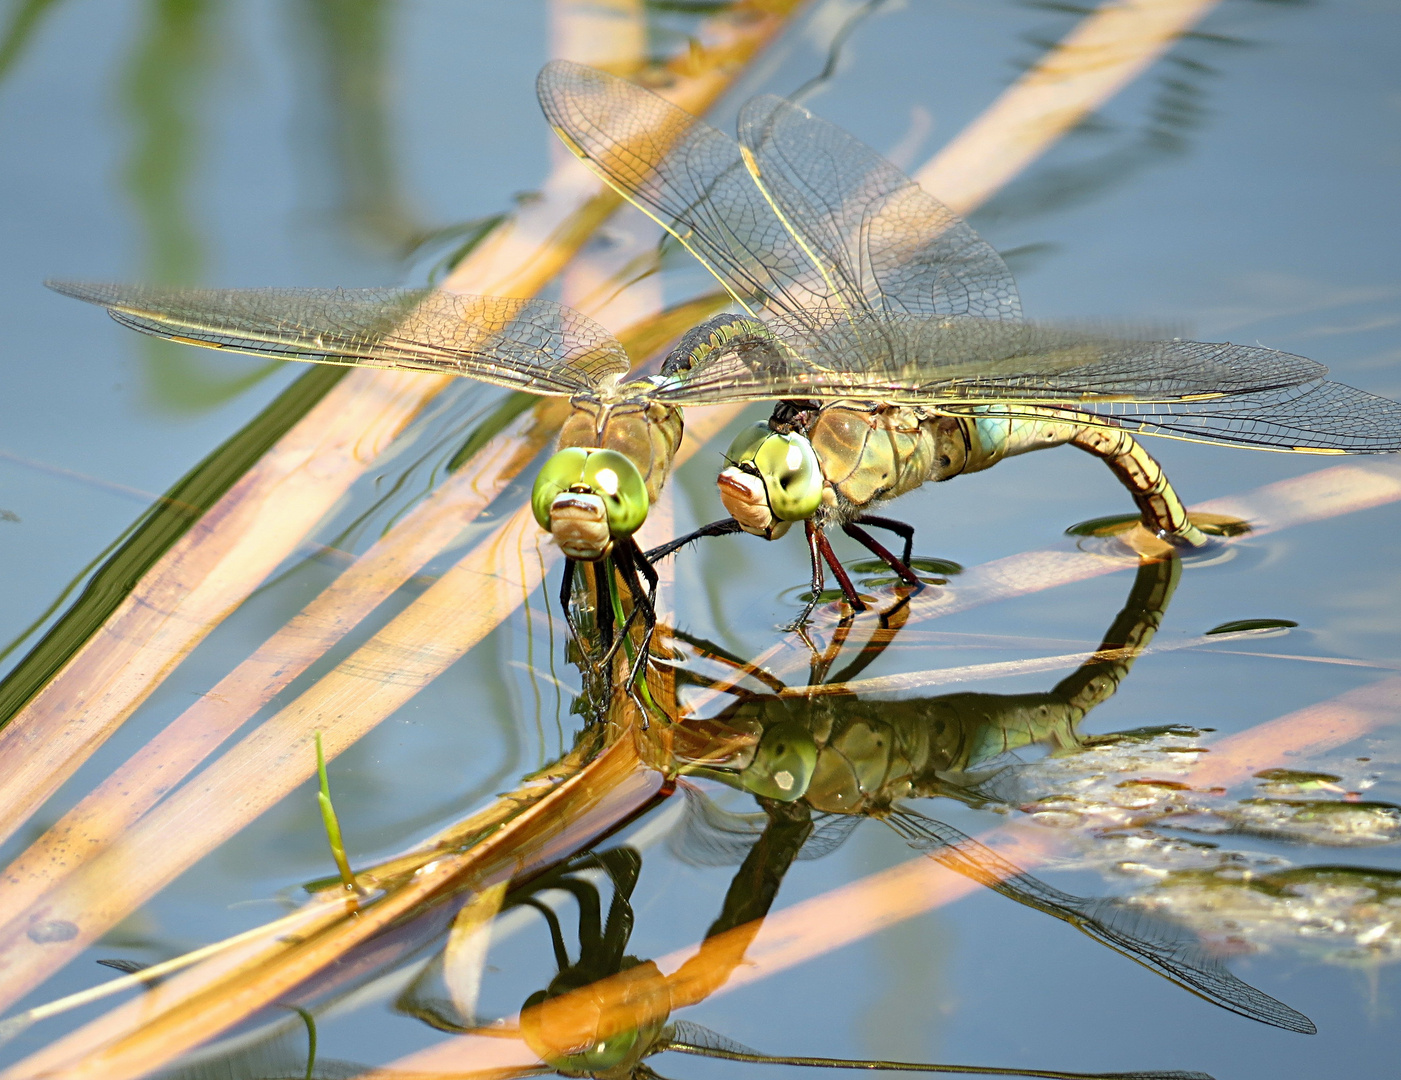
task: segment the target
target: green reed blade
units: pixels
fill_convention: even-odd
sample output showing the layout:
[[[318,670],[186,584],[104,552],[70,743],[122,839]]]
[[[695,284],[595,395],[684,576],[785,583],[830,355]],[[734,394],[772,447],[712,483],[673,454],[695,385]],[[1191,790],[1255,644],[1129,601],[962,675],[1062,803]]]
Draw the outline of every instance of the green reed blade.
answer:
[[[320,731],[315,733],[315,744],[319,785],[318,802],[333,857],[343,884],[347,891],[359,893],[359,889],[348,861],[338,820],[331,798]]]

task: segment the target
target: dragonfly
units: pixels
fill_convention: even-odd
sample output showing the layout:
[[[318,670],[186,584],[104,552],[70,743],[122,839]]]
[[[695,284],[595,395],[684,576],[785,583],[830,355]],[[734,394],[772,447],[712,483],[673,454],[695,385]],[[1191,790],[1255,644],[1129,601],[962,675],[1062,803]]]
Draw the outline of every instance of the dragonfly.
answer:
[[[915,590],[923,584],[910,567],[913,529],[871,511],[921,485],[987,469],[1009,456],[1069,444],[1102,459],[1131,493],[1145,528],[1177,547],[1194,548],[1210,542],[1136,434],[1303,453],[1374,453],[1401,450],[1401,404],[1326,379],[1323,364],[1265,347],[1166,340],[1122,329],[1061,327],[1023,320],[1016,284],[1001,256],[964,221],[851,135],[780,96],[755,97],[739,113],[737,141],[632,82],[559,59],[543,69],[537,87],[546,116],[566,145],[609,184],[663,227],[724,285],[738,309],[694,329],[670,357],[670,371],[687,379],[687,398],[696,405],[781,398],[769,418],[736,437],[717,482],[730,516],[651,552],[657,559],[702,536],[742,531],[773,540],[802,520],[811,556],[813,596],[798,623],[811,613],[830,567],[851,609],[866,607],[831,548],[826,532],[837,527],[882,559]],[[868,526],[893,531],[904,543],[899,558],[870,536]]]
[[[1208,1073],[1181,1071],[1143,1071],[1088,1074],[1068,1071],[768,1054],[753,1050],[697,1023],[672,1018],[666,978],[654,962],[626,954],[635,919],[630,900],[641,870],[641,856],[635,849],[626,846],[574,856],[540,878],[510,891],[504,906],[530,906],[540,913],[548,927],[557,969],[547,988],[530,994],[522,1006],[518,1023],[485,1023],[461,1015],[452,1001],[426,993],[419,979],[397,1001],[395,1008],[444,1032],[522,1039],[542,1062],[537,1066],[494,1069],[495,1078],[551,1074],[607,1080],[663,1080],[644,1062],[654,1055],[671,1052],[753,1064],[780,1064],[863,1070],[1034,1077],[1052,1080],[1212,1080]],[[753,891],[743,867],[733,882],[722,915],[710,929],[697,954],[675,974],[679,980],[698,968],[706,968],[706,983],[718,988],[743,961],[744,948],[733,948],[732,930],[748,939],[776,895],[777,882]],[[568,892],[577,904],[577,959],[571,958],[560,915],[543,897],[552,892]],[[583,1004],[595,1026],[581,1034],[576,1028],[580,1008],[569,1010],[569,1003]],[[598,882],[600,875],[612,889],[606,917]],[[621,1012],[633,1023],[618,1030],[607,1016]],[[757,892],[736,903],[734,894]],[[737,917],[747,920],[744,929],[734,923]]]
[[[599,665],[605,668],[640,613],[647,629],[628,682],[631,686],[645,657],[653,623],[657,574],[633,537],[664,485],[683,432],[683,384],[667,376],[625,380],[633,365],[623,345],[606,328],[579,311],[547,300],[476,296],[429,289],[272,289],[210,290],[56,281],[46,283],[62,294],[102,306],[123,326],[180,343],[306,362],[451,374],[537,395],[569,398],[572,408],[563,425],[557,449],[538,472],[531,493],[532,514],[566,556],[559,599],[576,641],[580,637],[570,611],[576,564],[593,564],[598,597],[598,622],[608,649]],[[619,634],[613,634],[612,582],[614,565],[634,601]]]
[[[710,682],[698,668],[677,667],[677,679],[723,688],[737,698],[708,723],[755,733],[751,753],[718,769],[711,765],[689,770],[759,796],[764,814],[726,814],[690,785],[688,822],[673,841],[673,850],[685,860],[703,864],[735,862],[773,844],[774,829],[791,830],[795,814],[811,824],[800,857],[818,858],[840,847],[865,817],[882,821],[916,851],[1018,903],[1055,918],[1221,1008],[1300,1034],[1317,1030],[1306,1016],[1233,975],[1187,931],[1114,898],[1088,898],[1067,893],[1033,876],[976,839],[911,807],[908,800],[947,796],[977,809],[993,801],[979,787],[1007,752],[1038,743],[1062,750],[1082,745],[1077,727],[1089,712],[1111,698],[1159,627],[1180,575],[1180,558],[1143,561],[1127,600],[1094,654],[1048,691],[1014,694],[967,692],[892,700],[864,700],[854,679],[899,634],[900,620],[878,630],[850,664],[824,683],[841,639],[814,663],[809,686],[793,688],[706,643],[700,655],[754,677],[766,687],[758,693],[735,683],[732,675]],[[781,878],[786,865],[767,868],[760,878]]]

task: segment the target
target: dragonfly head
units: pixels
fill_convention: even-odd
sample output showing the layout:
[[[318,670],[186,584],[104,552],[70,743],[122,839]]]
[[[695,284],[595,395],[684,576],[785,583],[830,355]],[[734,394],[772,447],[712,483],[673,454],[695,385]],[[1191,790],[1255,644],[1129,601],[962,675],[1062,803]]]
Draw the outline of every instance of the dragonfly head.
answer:
[[[592,972],[571,969],[561,972],[548,989],[531,994],[521,1008],[521,1036],[532,1051],[559,1073],[574,1077],[631,1076],[634,1068],[652,1049],[666,1023],[668,1008],[658,998],[658,987],[666,985],[656,964],[625,955],[617,972]],[[605,1035],[611,1024],[609,1014],[631,1013],[640,1023]],[[591,992],[591,985],[612,973],[609,993]]]
[[[810,518],[821,504],[824,481],[820,465],[809,440],[800,433],[777,433],[761,422],[744,429],[733,442],[726,456],[730,463],[719,475],[717,482],[723,504],[744,531],[770,539],[781,537],[794,522]]]
[[[816,741],[807,726],[798,721],[791,720],[772,725],[765,730],[751,762],[739,774],[739,784],[753,794],[783,802],[791,802],[803,797],[807,791],[817,764],[818,752]]]
[[[567,557],[582,561],[596,561],[608,555],[615,539],[632,535],[646,519],[649,503],[645,484],[638,468],[625,455],[610,449],[571,447],[556,452],[538,473],[532,492],[532,509],[539,526],[550,532]]]

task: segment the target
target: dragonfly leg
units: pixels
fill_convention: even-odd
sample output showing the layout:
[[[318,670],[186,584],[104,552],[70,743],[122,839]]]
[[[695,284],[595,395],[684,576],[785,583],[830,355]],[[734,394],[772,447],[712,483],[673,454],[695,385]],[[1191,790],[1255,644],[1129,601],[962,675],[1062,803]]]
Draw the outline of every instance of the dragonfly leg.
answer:
[[[668,556],[688,544],[705,537],[735,534],[742,530],[739,524],[734,518],[726,518],[703,526],[688,534],[643,553],[645,558],[650,564]]]
[[[813,554],[814,566],[814,579],[819,580],[820,568],[817,564],[818,555],[830,567],[842,591],[844,599],[854,611],[865,611],[868,607],[860,598],[846,572],[835,555],[822,527],[814,525],[809,518],[805,523],[808,533],[810,550]]]
[[[1160,466],[1128,432],[1114,428],[1083,427],[1071,438],[1071,444],[1102,459],[1131,493],[1147,528],[1160,538],[1181,547],[1200,547],[1209,543],[1206,535],[1190,521],[1187,511]]]
[[[611,657],[616,648],[613,610],[611,600],[612,580],[612,565],[610,559],[600,559],[592,564],[596,589],[596,620],[602,643],[606,649],[607,657]]]
[[[866,547],[891,568],[903,580],[917,591],[923,588],[924,584],[907,564],[905,561],[898,559],[867,532],[854,523],[849,523],[841,527],[845,533]]]
[[[645,555],[637,546],[635,540],[629,538],[624,542],[619,542],[615,550],[619,566],[633,599],[633,611],[629,616],[625,634],[637,613],[641,611],[644,624],[644,631],[641,643],[629,673],[628,684],[631,688],[640,672],[644,672],[650,652],[650,646],[656,623],[655,596],[659,581],[657,574]],[[647,579],[648,587],[644,592],[638,572]]]
[[[564,568],[559,597],[561,608],[572,638],[582,657],[585,653],[584,644],[572,612],[572,597],[577,565],[575,560],[566,558]]]
[[[914,528],[908,523],[886,517],[873,515],[863,515],[855,519],[855,523],[884,529],[894,533],[903,540],[903,549],[900,561],[908,567],[912,557],[912,548],[914,533]]]
[[[811,564],[810,597],[802,612],[792,625],[794,629],[799,629],[805,624],[816,605],[825,586],[825,577],[822,558],[818,545],[818,531],[810,519],[804,522],[807,542],[809,547]]]

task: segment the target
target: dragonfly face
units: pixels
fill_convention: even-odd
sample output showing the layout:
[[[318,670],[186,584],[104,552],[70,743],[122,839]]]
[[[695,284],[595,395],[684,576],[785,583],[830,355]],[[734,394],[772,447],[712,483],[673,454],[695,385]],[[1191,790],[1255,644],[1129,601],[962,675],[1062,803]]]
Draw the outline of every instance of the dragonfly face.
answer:
[[[537,475],[532,492],[532,510],[539,525],[551,533],[565,555],[576,560],[597,561],[611,552],[615,538],[630,536],[644,523],[649,505],[645,483],[635,464],[621,453],[611,449],[571,447],[555,453]]]
[[[717,480],[722,502],[744,531],[771,540],[783,536],[795,521],[805,520],[814,514],[822,503],[823,473],[811,443],[804,434],[773,432],[765,422],[744,429],[734,441],[726,455],[729,465],[721,471]]]

